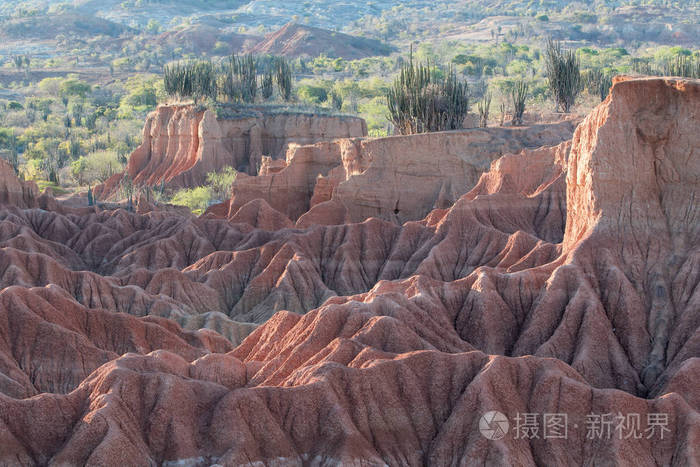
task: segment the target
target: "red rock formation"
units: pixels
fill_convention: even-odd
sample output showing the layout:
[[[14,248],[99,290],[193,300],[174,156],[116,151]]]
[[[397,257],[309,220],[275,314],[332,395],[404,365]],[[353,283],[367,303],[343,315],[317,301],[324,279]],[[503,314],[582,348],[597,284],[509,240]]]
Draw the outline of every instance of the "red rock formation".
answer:
[[[37,207],[37,199],[39,195],[37,185],[32,182],[21,182],[16,176],[11,166],[0,158],[0,204],[7,204],[14,205],[21,208]]]
[[[533,148],[558,144],[571,137],[574,127],[572,121],[555,125],[518,128],[475,129],[453,132],[373,139],[342,139],[309,146],[291,147],[287,153],[287,167],[262,171],[258,177],[238,177],[233,186],[230,212],[234,212],[249,201],[260,198],[294,221],[300,220],[299,226],[338,224],[346,222],[360,222],[373,216],[397,223],[422,219],[431,209],[449,207],[476,184],[480,175],[488,169],[491,162],[502,155],[529,147]],[[322,205],[332,199],[333,203],[327,206]]]
[[[232,166],[244,172],[251,170],[255,171],[263,155],[278,157],[290,143],[307,144],[339,138],[364,136],[367,132],[365,122],[359,118],[322,116],[307,114],[276,113],[265,110],[250,109],[248,113],[219,119],[214,112],[209,110],[199,110],[190,105],[163,105],[149,115],[144,127],[142,144],[130,156],[126,171],[135,184],[155,186],[162,183],[171,188],[189,187],[204,184],[207,174],[227,166]],[[115,194],[123,174],[117,174],[95,189],[96,196],[102,200],[107,199]]]
[[[700,456],[700,363],[700,244],[698,194],[700,81],[675,79],[617,80],[609,97],[577,129],[572,142],[495,159],[479,181],[451,207],[432,210],[425,219],[400,225],[374,218],[360,223],[268,231],[220,219],[183,217],[156,211],[141,216],[120,211],[79,216],[12,207],[0,213],[0,301],[0,463],[36,465],[50,464],[145,465],[175,463],[198,465],[287,464],[428,465],[477,464],[494,465],[693,465]],[[193,327],[206,323],[233,338],[251,330],[232,327],[233,320],[265,322],[234,349],[213,331],[186,332],[166,317]],[[481,415],[497,409],[510,420],[510,431],[500,440],[488,440],[479,431]],[[567,415],[566,439],[544,438],[544,413]],[[517,437],[516,416],[535,413],[539,438]],[[590,436],[590,415],[611,415],[611,435]],[[639,436],[620,437],[618,415],[626,421],[639,417]],[[653,431],[649,422],[660,413],[667,422]]]
[[[294,227],[294,225],[289,219],[279,212],[270,207],[263,199],[256,199],[244,205],[228,218],[231,223],[244,223],[259,229],[271,231],[276,231],[281,229]]]

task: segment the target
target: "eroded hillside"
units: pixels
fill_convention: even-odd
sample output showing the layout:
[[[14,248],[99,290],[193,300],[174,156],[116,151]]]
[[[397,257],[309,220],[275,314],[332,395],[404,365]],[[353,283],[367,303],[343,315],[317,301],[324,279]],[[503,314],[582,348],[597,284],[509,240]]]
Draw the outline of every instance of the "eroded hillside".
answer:
[[[197,218],[165,210],[145,214],[60,207],[50,210],[11,205],[34,196],[32,189],[12,180],[0,219],[0,333],[0,462],[27,464],[148,465],[175,462],[184,464],[385,465],[539,465],[628,464],[693,465],[700,454],[700,396],[696,385],[700,372],[700,208],[697,202],[700,173],[700,81],[677,79],[617,80],[609,97],[578,126],[571,142],[504,155],[454,202],[433,210],[422,220],[399,223],[373,218],[357,223],[256,228],[257,218],[241,216],[238,223],[210,214]],[[568,421],[566,438],[532,439],[509,432],[501,440],[489,440],[479,432],[480,416],[496,409],[513,422],[522,413],[566,413]],[[586,423],[588,415],[638,414],[643,436],[590,438]],[[662,435],[649,424],[658,413],[667,416]],[[258,200],[255,212],[274,219],[273,207]],[[237,339],[251,331],[243,322],[263,323],[241,343]],[[358,178],[371,166],[356,165]]]

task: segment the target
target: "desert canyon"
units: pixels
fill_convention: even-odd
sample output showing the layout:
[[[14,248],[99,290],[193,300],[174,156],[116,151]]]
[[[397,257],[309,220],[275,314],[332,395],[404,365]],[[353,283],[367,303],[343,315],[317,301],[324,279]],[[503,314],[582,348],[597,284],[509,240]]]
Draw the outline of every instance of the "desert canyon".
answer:
[[[7,163],[0,166],[0,465],[232,466],[237,465],[698,465],[700,459],[700,80],[617,77],[607,99],[582,121],[567,120],[548,125],[478,129],[369,139],[363,120],[280,115],[225,119],[189,107],[161,106],[146,121],[143,143],[130,157],[126,172],[135,183],[187,187],[227,163],[240,169],[230,197],[199,216],[139,199],[134,211],[81,206],[61,201],[16,178]],[[567,413],[567,439],[485,438],[478,421],[488,411],[500,411],[512,421],[520,413]],[[589,413],[640,414],[644,431],[649,413],[668,415],[664,436],[589,439],[584,421]],[[94,190],[100,199],[109,200],[123,173]]]

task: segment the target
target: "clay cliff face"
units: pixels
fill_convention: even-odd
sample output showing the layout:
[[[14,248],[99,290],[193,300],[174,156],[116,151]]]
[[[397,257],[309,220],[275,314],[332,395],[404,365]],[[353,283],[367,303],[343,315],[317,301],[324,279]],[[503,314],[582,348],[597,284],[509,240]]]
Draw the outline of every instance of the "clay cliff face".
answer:
[[[265,163],[258,177],[238,177],[233,186],[229,215],[233,215],[245,204],[255,199],[263,199],[271,206],[302,227],[318,224],[336,224],[359,222],[374,217],[400,224],[407,221],[421,219],[433,209],[449,207],[462,195],[471,189],[493,161],[502,155],[529,148],[554,145],[571,138],[575,127],[573,122],[564,122],[556,125],[510,128],[475,129],[452,132],[374,139],[350,139],[319,143],[312,146],[290,147],[285,164],[270,171]]]
[[[398,224],[375,218],[359,223],[293,229],[279,220],[264,201],[256,202],[262,221],[243,210],[237,224],[224,219],[182,217],[156,211],[143,215],[114,211],[81,216],[6,206],[0,215],[0,321],[0,463],[29,465],[58,464],[117,465],[247,465],[251,463],[301,465],[694,465],[700,457],[700,358],[700,240],[698,224],[700,81],[650,79],[617,81],[609,97],[577,128],[573,140],[554,147],[520,151],[494,160],[476,184],[450,207],[434,209],[423,220]],[[640,436],[589,436],[589,415],[638,416]],[[231,330],[238,321],[265,321],[235,347],[213,330],[184,331],[174,321]],[[489,440],[478,431],[482,415],[495,409],[510,419],[510,429],[501,440]],[[567,439],[543,438],[543,413],[567,414]],[[525,413],[540,414],[537,439],[516,435],[516,417]],[[663,436],[649,424],[660,413],[665,419]],[[371,166],[356,158],[357,170],[365,172]]]
[[[0,204],[13,205],[22,208],[29,208],[37,206],[37,198],[39,197],[38,188],[36,184],[32,182],[22,182],[16,177],[12,167],[5,161],[0,158]]]
[[[205,183],[207,174],[229,165],[243,172],[256,171],[261,162],[262,156],[279,157],[290,143],[307,144],[340,138],[365,136],[367,132],[365,122],[359,118],[318,116],[309,114],[264,113],[253,110],[246,115],[218,119],[212,110],[199,110],[190,105],[170,106],[163,105],[148,116],[143,131],[143,142],[130,156],[126,171],[135,184],[156,186],[162,183],[171,188],[191,187]],[[101,199],[106,199],[114,193],[123,175],[119,174],[96,188],[96,195]]]

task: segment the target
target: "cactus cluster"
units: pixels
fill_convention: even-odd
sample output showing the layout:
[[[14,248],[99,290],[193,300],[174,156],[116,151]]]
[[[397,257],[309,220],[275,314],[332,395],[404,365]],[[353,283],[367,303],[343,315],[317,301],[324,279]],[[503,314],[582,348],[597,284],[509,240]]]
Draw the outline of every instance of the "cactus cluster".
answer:
[[[580,70],[580,62],[574,50],[563,50],[560,42],[556,42],[550,38],[547,42],[545,56],[546,73],[548,81],[548,86],[554,98],[557,111],[562,110],[568,114],[575,103],[577,97],[582,90],[582,82]]]
[[[233,55],[218,65],[206,60],[174,63],[164,66],[164,89],[169,96],[181,99],[193,98],[196,104],[201,99],[222,99],[229,102],[255,103],[259,91],[264,99],[270,99],[274,93],[274,85],[276,80],[280,95],[287,101],[291,100],[293,75],[292,69],[287,60],[281,57],[275,57],[268,63],[263,63],[251,54],[243,56]]]
[[[428,132],[458,129],[463,127],[463,123],[469,109],[469,91],[467,82],[458,80],[454,70],[451,66],[443,72],[436,67],[429,64],[415,64],[412,52],[409,61],[403,64],[400,73],[386,95],[390,120],[394,126],[396,132],[402,135]]]
[[[217,92],[217,75],[215,65],[210,61],[197,61],[193,62],[176,63],[164,66],[164,88],[166,93],[171,96],[176,96],[180,98],[193,98],[196,102],[200,99],[210,97],[215,97]]]
[[[597,69],[591,69],[593,70],[588,70],[582,73],[582,81],[585,88],[591,95],[599,95],[601,102],[606,98],[612,85],[613,76],[610,72]]]
[[[518,80],[513,86],[511,90],[511,96],[513,107],[513,111],[512,126],[518,126],[523,124],[523,117],[525,110],[529,87],[527,83],[523,80]]]
[[[635,72],[646,75],[665,76],[671,76],[700,79],[700,57],[683,55],[678,55],[674,58],[665,60],[660,63],[651,63],[649,60],[637,59],[633,61],[633,68]]]
[[[274,65],[277,84],[281,95],[285,101],[290,101],[292,96],[292,71],[291,66],[287,60],[281,57],[279,57],[274,60]]]
[[[479,114],[479,128],[486,128],[488,125],[491,101],[492,101],[492,95],[490,92],[486,92],[478,103],[477,106]]]

